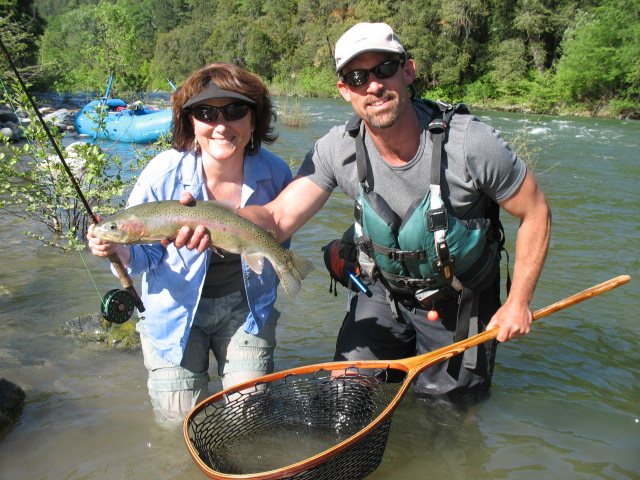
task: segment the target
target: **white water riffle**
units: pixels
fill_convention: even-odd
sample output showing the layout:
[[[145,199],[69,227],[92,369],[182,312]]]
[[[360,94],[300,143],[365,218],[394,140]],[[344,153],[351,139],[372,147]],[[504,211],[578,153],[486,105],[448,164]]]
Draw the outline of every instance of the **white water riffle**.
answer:
[[[527,337],[499,346],[491,397],[469,409],[448,409],[407,396],[395,414],[383,462],[367,480],[450,479],[631,479],[640,477],[640,415],[638,338],[640,334],[638,285],[640,231],[638,227],[640,124],[628,121],[476,112],[506,136],[526,129],[542,148],[535,171],[552,207],[554,227],[550,254],[532,305],[535,310],[622,273],[634,276],[630,284],[540,320]],[[146,390],[146,373],[140,352],[124,352],[64,337],[59,328],[68,319],[99,311],[99,297],[78,254],[61,254],[24,237],[21,232],[40,228],[3,214],[0,254],[0,376],[19,384],[27,393],[27,403],[18,423],[0,439],[0,480],[119,479],[205,479],[188,454],[179,428],[156,423]],[[277,305],[281,311],[276,358],[276,370],[330,361],[347,299],[347,291],[339,286],[337,298],[329,293],[329,281],[319,249],[350,226],[353,202],[337,193],[323,210],[294,237],[292,249],[313,261],[317,269],[303,283],[302,292],[294,302],[281,295]],[[312,124],[299,130],[277,125],[281,137],[271,149],[293,164],[294,171],[315,140],[350,116],[350,107],[342,100],[307,99],[300,102],[311,111]],[[120,285],[109,271],[107,262],[85,254],[85,260],[102,294]],[[513,268],[516,220],[504,216]],[[213,377],[212,392],[219,388],[218,378]],[[129,146],[119,145],[119,155]],[[292,444],[280,445],[284,453]]]

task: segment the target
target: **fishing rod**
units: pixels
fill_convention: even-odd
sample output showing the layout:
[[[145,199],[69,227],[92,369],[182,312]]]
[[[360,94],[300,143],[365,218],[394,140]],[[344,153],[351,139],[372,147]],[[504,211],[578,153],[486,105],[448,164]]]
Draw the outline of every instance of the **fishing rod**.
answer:
[[[145,311],[144,305],[133,284],[132,280],[117,253],[112,253],[108,257],[124,289],[114,289],[108,292],[102,300],[101,311],[104,318],[112,323],[125,323],[133,314],[135,306],[140,313]],[[101,220],[94,214],[78,183],[64,157],[57,143],[35,103],[9,53],[0,36],[0,47],[19,83],[44,129],[46,134],[63,166],[65,171],[78,195],[88,214],[96,224]]]

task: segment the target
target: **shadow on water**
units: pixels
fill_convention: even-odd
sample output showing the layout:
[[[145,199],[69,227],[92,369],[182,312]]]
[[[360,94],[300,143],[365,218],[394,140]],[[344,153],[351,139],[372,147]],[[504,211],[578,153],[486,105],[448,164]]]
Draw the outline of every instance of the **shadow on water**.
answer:
[[[500,346],[491,397],[467,410],[448,410],[407,395],[395,415],[384,459],[371,480],[440,478],[521,479],[631,479],[640,476],[639,393],[638,314],[640,303],[635,292],[633,283],[538,321],[529,336]],[[156,423],[146,392],[146,373],[140,353],[112,350],[103,345],[70,339],[59,333],[62,323],[77,316],[99,311],[100,294],[119,286],[104,261],[84,254],[91,278],[78,254],[63,254],[33,243],[20,232],[39,228],[6,216],[0,224],[3,241],[0,254],[0,376],[19,384],[27,393],[27,403],[19,421],[0,441],[0,480],[205,478],[188,455],[179,427]],[[507,136],[526,126],[531,137],[543,145],[536,171],[553,209],[554,227],[551,251],[532,306],[538,309],[624,272],[637,278],[639,267],[638,194],[640,125],[632,122],[478,112],[479,116]],[[352,203],[343,194],[334,194],[326,207],[294,237],[292,249],[313,261],[317,268],[303,284],[302,293],[293,302],[282,295],[277,304],[282,313],[276,356],[276,370],[329,361],[348,298],[342,287],[334,298],[319,249],[342,233],[351,223]],[[301,130],[278,126],[281,139],[270,149],[290,162],[294,171],[313,142],[332,126],[347,120],[352,112],[344,101],[311,99],[301,101],[312,112],[312,123]],[[504,218],[512,261],[517,222]],[[118,145],[118,154],[127,156],[126,145]],[[220,385],[214,377],[210,390],[217,391]]]

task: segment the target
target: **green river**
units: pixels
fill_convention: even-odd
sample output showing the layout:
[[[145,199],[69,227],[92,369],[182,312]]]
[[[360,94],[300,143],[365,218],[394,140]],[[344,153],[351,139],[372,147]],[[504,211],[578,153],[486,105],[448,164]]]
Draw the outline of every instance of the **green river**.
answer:
[[[553,208],[553,229],[550,253],[532,305],[535,310],[623,273],[634,277],[629,284],[535,322],[530,335],[499,347],[492,393],[488,399],[468,409],[447,409],[419,400],[409,392],[396,411],[382,464],[368,480],[462,479],[640,479],[640,333],[638,284],[640,237],[640,123],[630,121],[474,112],[509,138],[526,133],[529,142],[541,148],[534,171]],[[27,403],[19,421],[0,440],[0,480],[194,479],[205,478],[188,454],[180,428],[156,423],[146,391],[146,373],[140,352],[122,352],[98,344],[69,339],[59,331],[62,323],[75,317],[99,311],[99,296],[79,254],[62,254],[25,237],[21,232],[40,228],[4,214],[0,227],[4,240],[0,249],[0,376],[19,384],[27,392]],[[317,268],[303,284],[302,293],[292,302],[283,293],[277,303],[282,315],[279,326],[276,370],[330,361],[347,300],[347,291],[339,286],[337,297],[329,293],[329,280],[319,249],[350,226],[352,201],[341,194],[334,194],[326,207],[294,237],[292,249],[313,261]],[[333,125],[345,122],[352,113],[348,104],[341,100],[309,99],[301,101],[311,114],[311,124],[294,130],[277,123],[280,139],[270,149],[292,163],[294,173],[308,148]],[[84,253],[83,257],[102,295],[119,284],[105,261]],[[512,260],[517,221],[503,215]],[[219,380],[212,376],[211,392],[219,391]]]

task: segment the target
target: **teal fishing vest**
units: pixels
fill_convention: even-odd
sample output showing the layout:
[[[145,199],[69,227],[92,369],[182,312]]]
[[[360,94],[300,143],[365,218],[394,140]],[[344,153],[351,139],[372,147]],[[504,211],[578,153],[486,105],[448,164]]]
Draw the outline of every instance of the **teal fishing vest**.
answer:
[[[401,226],[388,224],[367,199],[367,193],[363,188],[360,195],[362,236],[355,240],[357,244],[364,247],[369,242],[369,247],[366,252],[374,261],[381,274],[394,290],[409,293],[422,288],[436,289],[450,284],[457,277],[463,286],[474,286],[484,277],[483,270],[489,266],[498,249],[498,243],[489,241],[490,221],[486,219],[480,219],[466,226],[447,212],[446,246],[448,252],[439,251],[445,255],[443,262],[439,256],[433,232],[429,228],[430,193],[428,193],[417,208],[403,221]],[[450,268],[452,275],[445,274],[445,268]]]
[[[422,200],[413,205],[402,219],[393,212],[384,199],[369,189],[367,182],[368,164],[360,119],[354,117],[345,128],[356,140],[356,162],[360,187],[360,193],[355,206],[355,230],[354,241],[359,251],[358,262],[362,273],[374,279],[380,279],[388,291],[388,302],[395,317],[400,318],[396,302],[400,302],[409,308],[433,308],[441,299],[457,298],[458,312],[454,343],[478,333],[479,294],[499,273],[499,259],[504,243],[504,233],[499,218],[499,205],[492,200],[484,217],[470,220],[457,219],[446,209],[440,193],[441,158],[451,116],[456,112],[468,114],[467,108],[461,104],[455,106],[442,102],[425,101],[436,113],[428,126],[433,144],[429,190]],[[450,361],[446,372],[456,379],[461,368],[474,369],[477,365],[477,347],[472,347],[455,361]],[[507,273],[507,292],[510,286],[510,279]]]
[[[368,262],[362,261],[363,255],[375,265],[375,271],[366,273],[380,278],[391,292],[412,296],[421,290],[431,291],[452,285],[458,290],[465,288],[472,289],[481,286],[498,271],[498,259],[501,237],[499,229],[498,206],[493,201],[486,217],[468,220],[459,220],[448,212],[440,197],[440,176],[442,147],[450,118],[456,110],[468,113],[465,106],[455,108],[448,104],[432,102],[435,112],[443,113],[442,118],[432,119],[429,128],[433,144],[430,188],[424,198],[401,218],[392,211],[384,199],[370,190],[367,184],[367,160],[362,131],[359,124],[356,136],[356,160],[360,185],[360,195],[356,202],[356,243],[361,253],[361,267]]]

